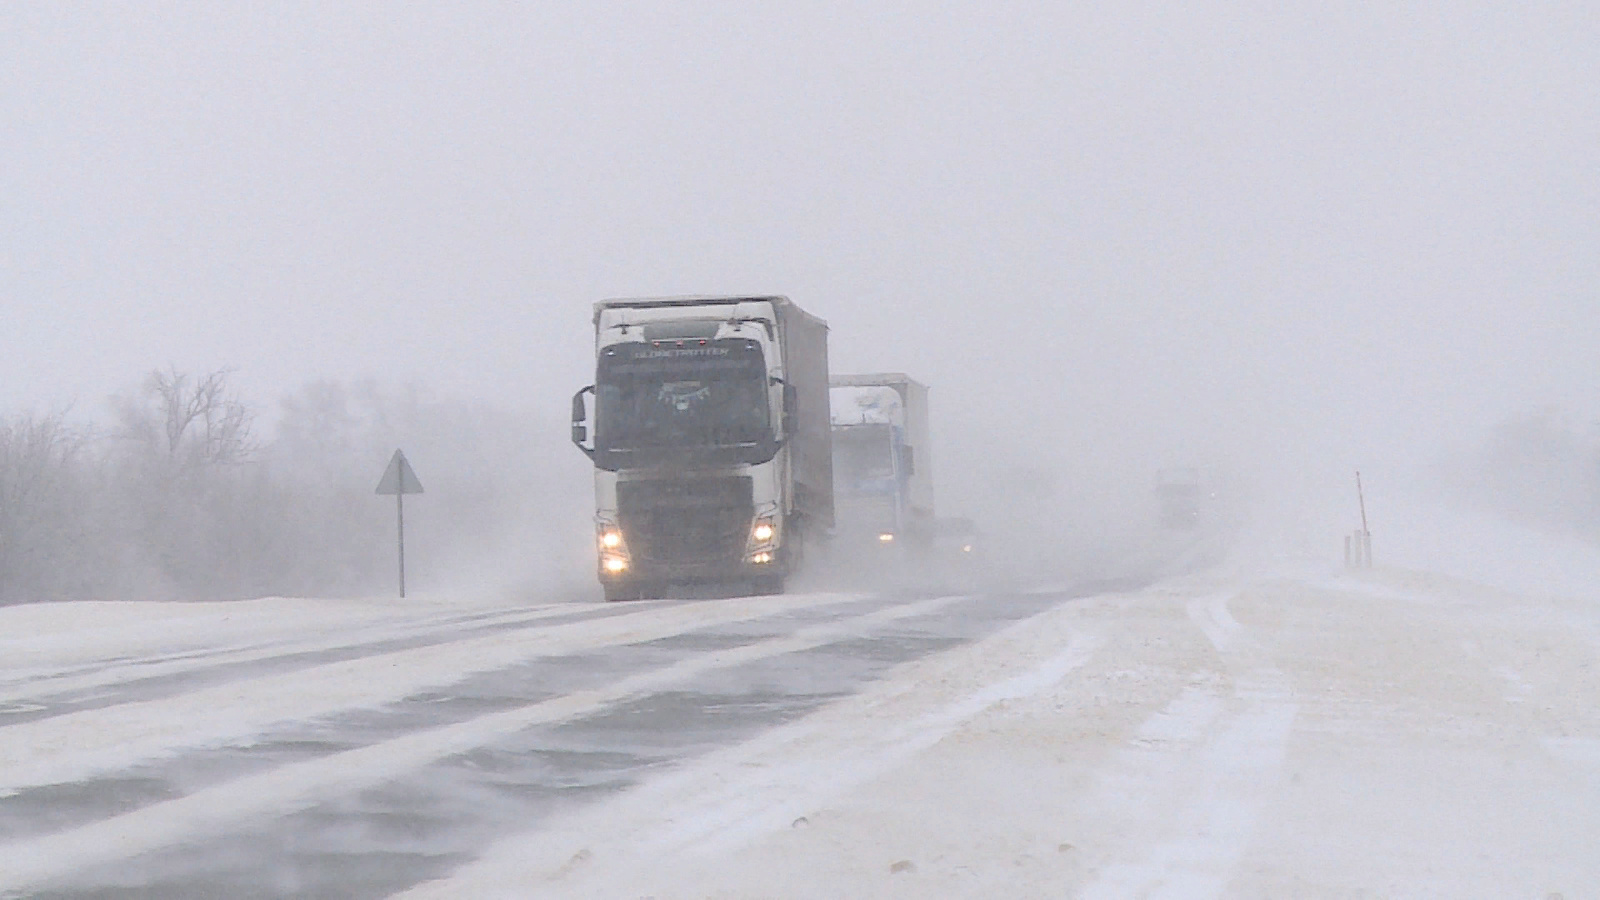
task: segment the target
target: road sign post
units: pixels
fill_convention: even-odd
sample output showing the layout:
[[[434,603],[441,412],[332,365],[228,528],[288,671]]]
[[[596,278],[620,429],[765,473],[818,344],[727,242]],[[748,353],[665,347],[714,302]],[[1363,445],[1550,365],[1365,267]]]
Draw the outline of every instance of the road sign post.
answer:
[[[398,566],[399,572],[399,597],[405,598],[405,582],[404,530],[403,499],[406,494],[423,494],[423,488],[402,451],[397,449],[391,459],[376,490],[377,495],[392,495],[396,497],[397,511]]]
[[[1352,568],[1372,568],[1371,534],[1369,529],[1365,506],[1364,493],[1360,472],[1356,471],[1356,482],[1361,522],[1361,530],[1345,536],[1345,552],[1346,566]]]

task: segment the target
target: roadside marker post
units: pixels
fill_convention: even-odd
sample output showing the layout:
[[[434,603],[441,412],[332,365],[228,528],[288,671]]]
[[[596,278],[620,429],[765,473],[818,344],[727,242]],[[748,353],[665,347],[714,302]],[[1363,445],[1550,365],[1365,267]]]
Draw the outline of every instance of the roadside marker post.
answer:
[[[397,449],[391,459],[376,490],[377,495],[395,495],[397,504],[397,527],[399,583],[399,595],[402,599],[406,596],[405,583],[404,530],[403,499],[406,494],[422,494],[423,489],[412,468],[401,450]]]
[[[1371,537],[1365,508],[1364,495],[1360,472],[1356,471],[1356,482],[1361,520],[1361,530],[1345,536],[1345,565],[1350,568],[1372,568]]]

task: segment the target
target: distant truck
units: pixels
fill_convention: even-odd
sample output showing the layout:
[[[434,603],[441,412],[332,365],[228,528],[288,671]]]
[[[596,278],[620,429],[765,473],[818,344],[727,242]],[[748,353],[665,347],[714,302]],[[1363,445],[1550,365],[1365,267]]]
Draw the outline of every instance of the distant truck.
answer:
[[[1169,530],[1188,531],[1197,529],[1201,523],[1203,494],[1200,471],[1195,468],[1167,468],[1157,472],[1156,492],[1159,508],[1159,521],[1162,528]]]
[[[697,584],[744,586],[758,593],[778,593],[802,562],[806,542],[831,530],[834,520],[826,323],[780,295],[608,300],[595,304],[596,381],[572,397],[572,439],[595,463],[597,574],[607,600],[661,597],[675,586]]]
[[[834,376],[830,383],[836,516],[835,544],[844,552],[876,546],[884,549],[903,548],[900,553],[929,550],[936,536],[929,424],[928,388],[903,373]]]

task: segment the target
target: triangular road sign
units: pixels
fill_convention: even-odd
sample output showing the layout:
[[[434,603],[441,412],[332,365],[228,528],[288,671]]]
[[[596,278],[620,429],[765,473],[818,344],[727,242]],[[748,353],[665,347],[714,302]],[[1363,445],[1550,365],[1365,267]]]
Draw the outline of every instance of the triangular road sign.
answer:
[[[397,449],[388,465],[376,490],[378,495],[419,494],[423,492],[422,486],[401,450]]]

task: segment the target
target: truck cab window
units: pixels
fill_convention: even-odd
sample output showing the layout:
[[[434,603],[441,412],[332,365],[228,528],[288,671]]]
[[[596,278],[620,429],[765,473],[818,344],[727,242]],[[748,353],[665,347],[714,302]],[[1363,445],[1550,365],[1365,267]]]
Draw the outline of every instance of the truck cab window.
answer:
[[[708,361],[686,360],[647,366],[630,366],[626,372],[604,373],[598,387],[597,438],[604,449],[629,450],[746,445],[772,439],[764,373],[757,355],[754,365],[709,368]]]

